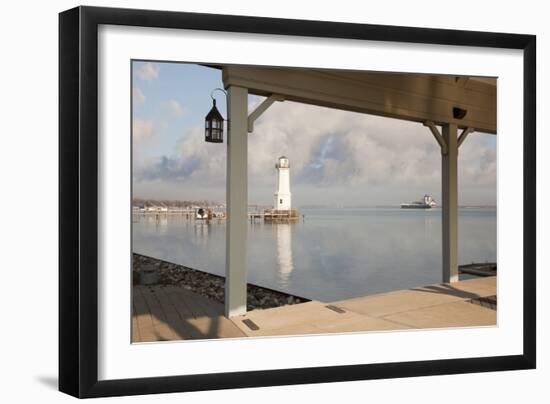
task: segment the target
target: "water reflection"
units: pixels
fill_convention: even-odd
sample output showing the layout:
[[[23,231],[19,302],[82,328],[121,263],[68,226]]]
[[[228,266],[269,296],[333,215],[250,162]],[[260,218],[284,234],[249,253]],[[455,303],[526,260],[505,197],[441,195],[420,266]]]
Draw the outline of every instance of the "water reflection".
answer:
[[[441,211],[408,211],[396,209],[366,209],[312,209],[305,212],[307,220],[294,223],[250,223],[248,229],[248,282],[322,301],[331,301],[437,283],[441,280]],[[225,275],[226,221],[199,222],[182,216],[160,216],[158,220],[153,214],[133,218],[133,251],[220,275]],[[459,214],[458,264],[496,260],[496,211],[492,209],[460,209]]]
[[[165,233],[167,229],[168,223],[168,216],[165,214],[158,214],[155,213],[151,214],[141,214],[133,215],[133,223],[145,223],[151,226],[154,226],[156,232]]]
[[[277,252],[277,264],[278,262],[277,273],[280,285],[286,288],[289,284],[289,279],[294,268],[292,253],[292,235],[291,228],[292,224],[288,223],[279,223],[274,225],[276,230]]]
[[[198,245],[205,246],[208,244],[209,232],[210,223],[208,221],[204,220],[198,220],[193,223],[195,224],[194,225],[195,239]]]

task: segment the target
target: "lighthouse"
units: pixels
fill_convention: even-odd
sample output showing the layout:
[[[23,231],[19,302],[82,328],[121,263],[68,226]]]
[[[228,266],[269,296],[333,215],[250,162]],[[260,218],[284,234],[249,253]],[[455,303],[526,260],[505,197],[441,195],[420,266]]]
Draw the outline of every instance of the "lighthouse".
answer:
[[[290,210],[291,208],[290,176],[289,169],[290,171],[289,161],[286,156],[279,157],[275,166],[278,172],[278,189],[274,196],[274,210]]]

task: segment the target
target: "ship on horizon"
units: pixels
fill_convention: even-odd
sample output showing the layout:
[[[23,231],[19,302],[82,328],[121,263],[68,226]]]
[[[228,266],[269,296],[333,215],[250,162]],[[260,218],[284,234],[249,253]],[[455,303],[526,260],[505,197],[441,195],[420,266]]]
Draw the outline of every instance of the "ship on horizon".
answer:
[[[422,200],[409,203],[403,203],[400,205],[402,209],[430,209],[437,206],[437,205],[435,201],[432,197],[432,196],[425,194]]]

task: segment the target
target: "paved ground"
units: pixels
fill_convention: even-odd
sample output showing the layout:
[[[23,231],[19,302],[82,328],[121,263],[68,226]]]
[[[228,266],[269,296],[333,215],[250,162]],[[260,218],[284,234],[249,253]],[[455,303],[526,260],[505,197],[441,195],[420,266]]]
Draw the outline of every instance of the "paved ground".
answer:
[[[496,310],[485,304],[480,304],[478,299],[496,296],[496,276],[463,281],[451,284],[441,284],[387,293],[328,303],[314,301],[294,306],[263,310],[256,310],[239,317],[233,318],[234,323],[248,336],[316,334],[330,332],[356,332],[427,328],[478,326],[496,325]]]
[[[133,295],[132,342],[144,342],[192,339],[228,338],[246,336],[232,322],[223,316],[223,306],[217,302],[176,286],[133,286]]]
[[[258,336],[292,335],[396,330],[426,328],[481,326],[496,325],[496,276],[463,281],[451,284],[440,284],[328,303],[316,301],[276,308],[252,311],[243,316],[227,319],[223,315],[223,305],[177,286],[133,286],[133,297],[132,342],[191,339],[225,338]]]

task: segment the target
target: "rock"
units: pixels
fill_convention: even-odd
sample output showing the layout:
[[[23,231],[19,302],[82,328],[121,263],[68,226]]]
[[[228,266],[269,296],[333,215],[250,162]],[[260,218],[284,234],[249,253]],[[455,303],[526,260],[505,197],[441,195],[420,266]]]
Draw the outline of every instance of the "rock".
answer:
[[[151,285],[156,284],[159,282],[160,278],[159,273],[153,270],[146,270],[141,272],[139,279],[140,280],[140,284],[145,285]]]
[[[176,285],[185,289],[219,302],[223,304],[225,293],[225,278],[210,274],[191,268],[180,265],[159,260],[137,254],[133,255],[133,282],[137,281],[143,272],[151,271],[158,276],[158,283],[165,285]],[[279,292],[271,291],[255,285],[247,285],[247,310],[263,309],[280,306],[288,304],[296,304],[306,300],[293,297]]]

